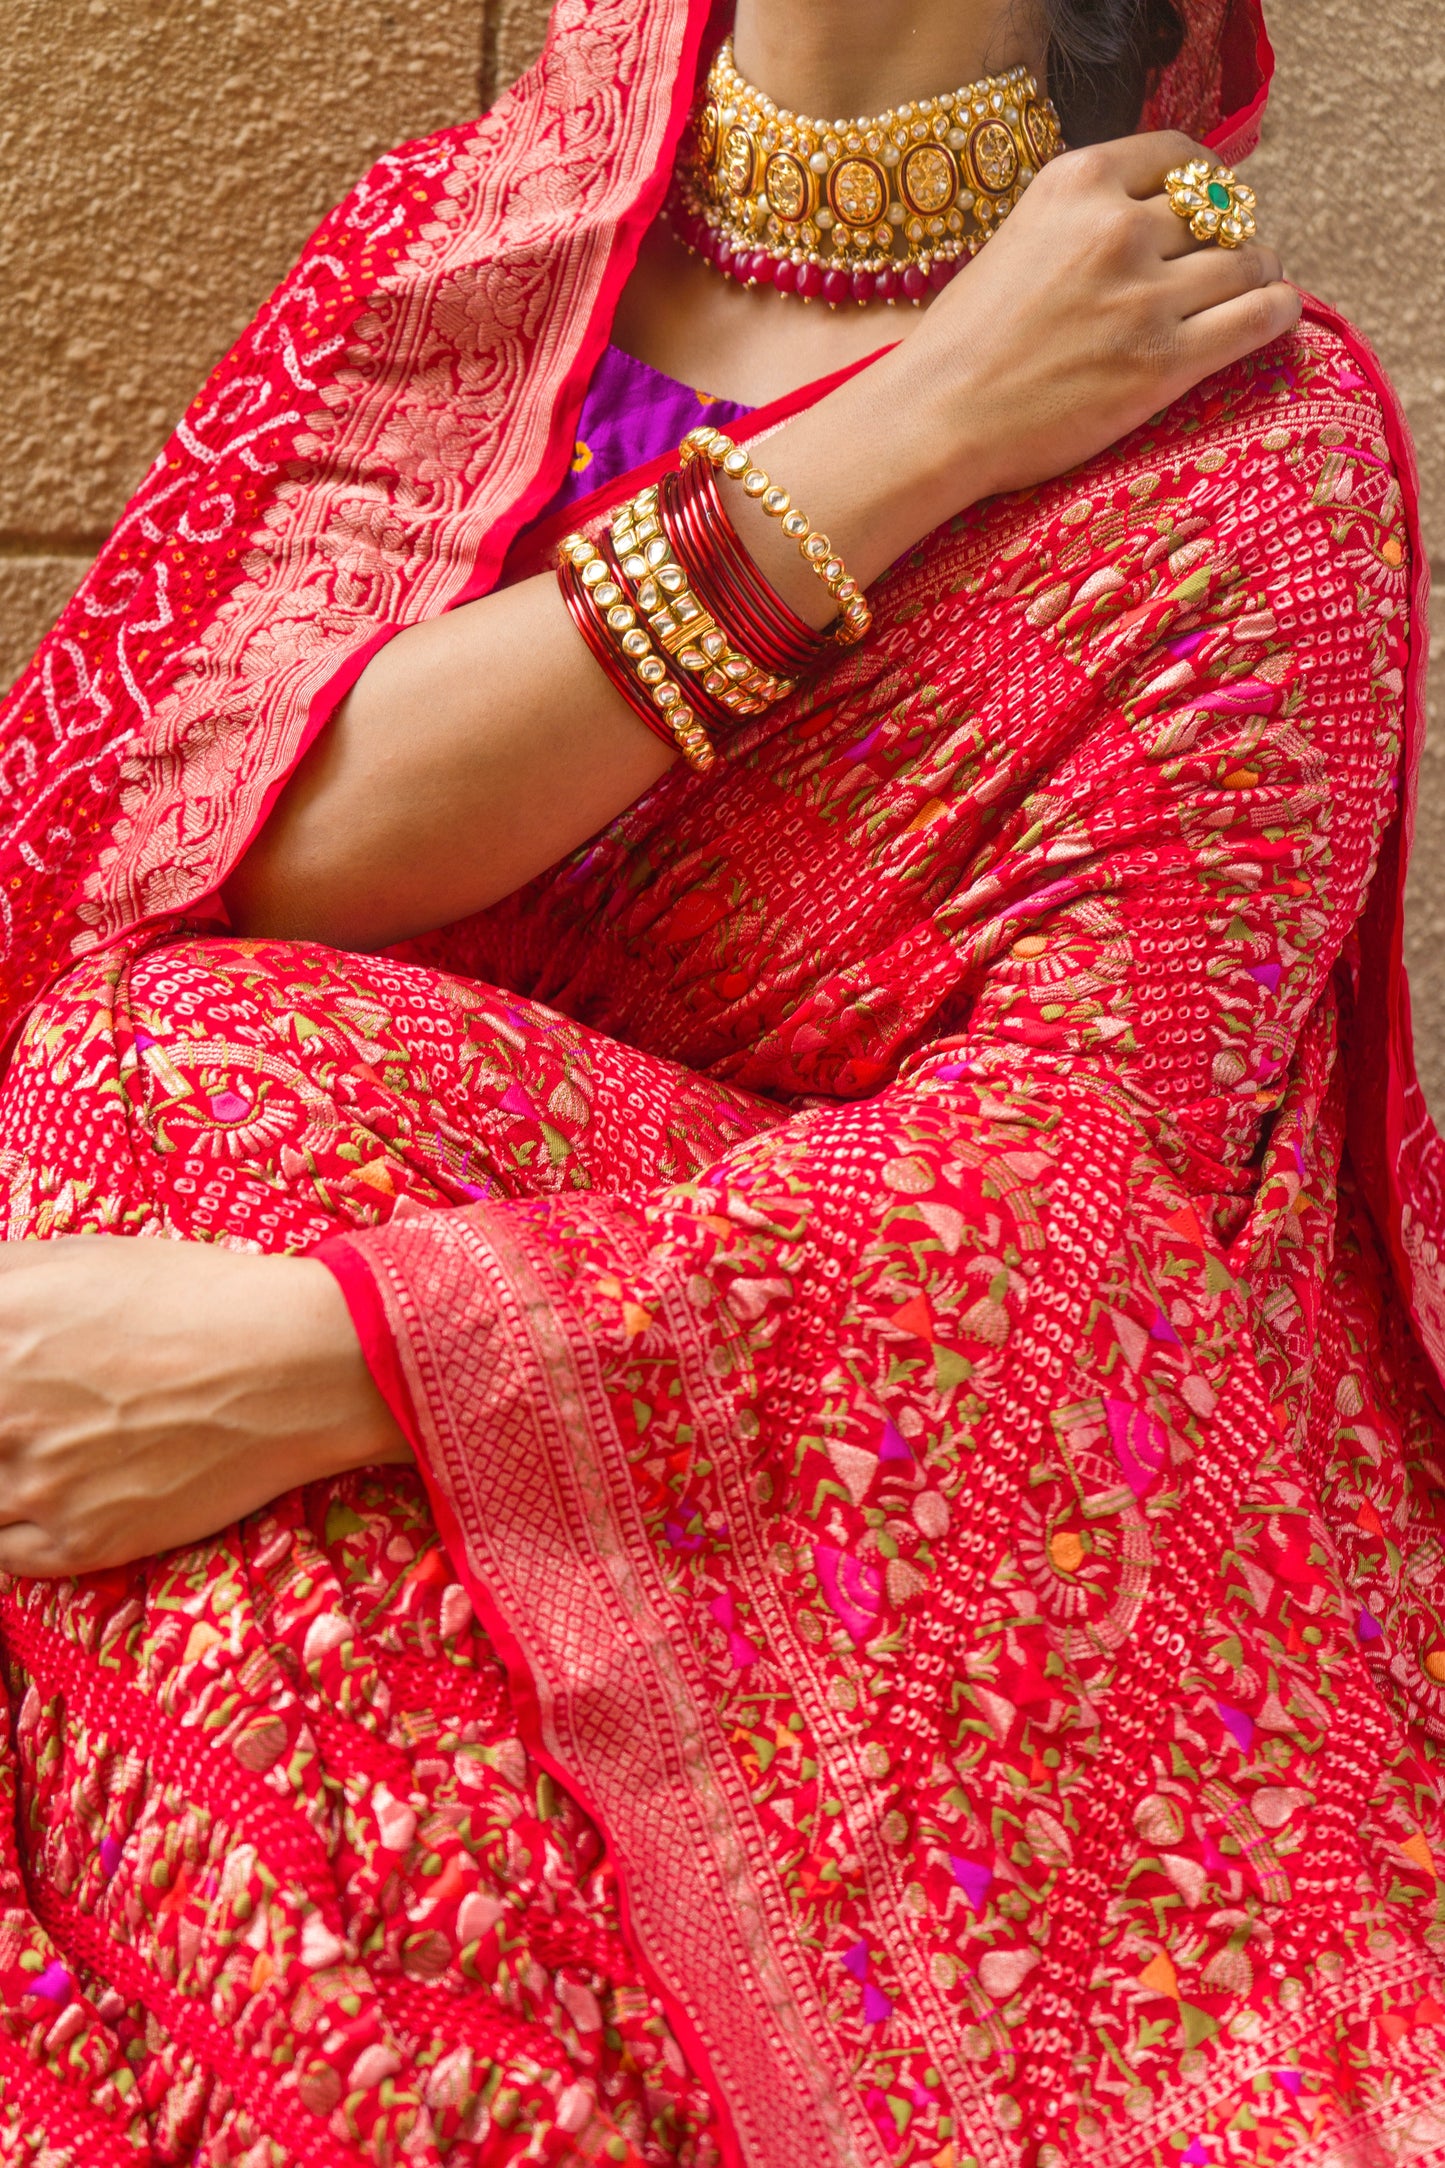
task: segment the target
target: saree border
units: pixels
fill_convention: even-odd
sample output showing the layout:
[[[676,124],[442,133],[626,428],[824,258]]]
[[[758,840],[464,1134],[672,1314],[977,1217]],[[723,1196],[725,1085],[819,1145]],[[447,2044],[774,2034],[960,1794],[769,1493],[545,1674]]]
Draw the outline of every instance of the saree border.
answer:
[[[590,1344],[566,1333],[567,1307],[537,1241],[495,1206],[402,1221],[352,1254],[371,1279],[405,1382],[414,1440],[444,1541],[505,1661],[527,1744],[603,1829],[623,1893],[623,1926],[699,2075],[730,2122],[729,2161],[741,2168],[851,2167],[890,2159],[865,2121],[844,2055],[826,2071],[832,2039],[805,1991],[780,2004],[796,1982],[785,1932],[767,1946],[769,1858],[684,1634],[666,1632],[665,1611],[677,1609],[630,1498],[633,1477]],[[1144,2168],[1164,2140],[1298,2060],[1329,2019],[1366,2018],[1385,1990],[1438,1990],[1438,1970],[1412,1951],[1375,1956],[1230,2044],[1205,2083],[1174,2084],[1133,2129],[1112,2123],[1077,2154],[1112,2168]],[[1436,2168],[1445,2160],[1445,2070],[1411,2072],[1409,2096],[1382,2115],[1367,2102],[1287,2156],[1299,2168],[1341,2168],[1364,2155]],[[806,1663],[792,1663],[786,1609],[770,1589],[745,1503],[746,1458],[733,1440],[731,1471],[718,1491],[762,1635],[793,1682],[811,1734],[826,1750],[831,1790],[849,1799],[848,1740],[820,1717]],[[983,2168],[1018,2168],[1013,2138],[992,2125],[990,2098],[950,2037],[955,2020],[913,1971],[906,1986]],[[679,1354],[703,1451],[726,1451],[726,1408],[689,1333],[681,1291],[663,1281],[657,1316]],[[779,2079],[792,2078],[794,2114],[817,2098],[815,2072],[845,2113],[830,2131],[786,2121],[759,2136],[740,2119],[755,2100],[776,2108]],[[876,1894],[875,1929],[902,1977],[910,1972],[901,1893],[875,1850],[864,1871]],[[1241,1439],[1254,1435],[1264,1409],[1246,1360],[1218,1417]],[[688,1893],[734,1913],[715,1943],[676,1903],[675,1861],[690,1861]],[[813,2023],[812,2053],[800,2067],[793,2026]],[[741,2056],[736,2051],[739,2007],[759,2025]],[[1112,1087],[1098,1086],[1099,1105],[1129,1126]],[[717,1955],[720,1998],[704,1976],[698,1954]],[[734,1951],[753,1969],[747,1979],[728,1968]],[[651,1742],[635,1723],[641,1708],[654,1720]],[[659,1736],[673,1751],[648,1756]],[[862,1817],[849,1813],[858,1849]]]
[[[373,653],[398,632],[490,591],[513,537],[551,495],[575,418],[643,232],[659,206],[674,143],[685,124],[704,21],[692,0],[589,0],[585,43],[560,8],[540,62],[461,142],[392,274],[361,304],[331,375],[307,388],[320,409],[292,416],[291,449],[313,472],[274,486],[249,537],[243,573],[182,659],[175,681],[151,706],[136,688],[145,722],[121,769],[123,812],[86,883],[73,954],[89,952],[148,919],[190,909],[214,893],[257,833],[279,789]],[[439,457],[433,441],[439,412],[461,422],[465,456]],[[381,533],[383,508],[403,522],[403,549]],[[589,120],[567,136],[564,120],[581,112]]]
[[[401,1222],[369,1257],[418,1421],[421,1466],[447,1547],[504,1659],[529,1748],[596,1820],[614,1849],[627,1939],[716,2106],[729,2168],[787,2168],[824,2159],[837,2168],[884,2168],[888,2158],[843,2069],[829,2066],[816,2047],[822,2018],[800,1967],[789,1965],[770,1932],[776,1905],[752,1868],[766,1848],[745,1789],[729,1759],[694,1663],[666,1631],[660,1570],[629,1510],[626,1459],[592,1348],[569,1343],[537,1265],[498,1214],[479,1206],[449,1217],[444,1241],[435,1223]],[[486,1472],[469,1533],[453,1501],[474,1492]],[[449,1319],[444,1357],[428,1320]],[[456,1320],[467,1317],[468,1352],[458,1356]],[[628,1875],[627,1860],[648,1859],[648,1876]]]
[[[1445,1259],[1428,1239],[1413,1205],[1425,1192],[1426,1161],[1445,1152],[1423,1100],[1414,1060],[1411,994],[1404,961],[1406,884],[1414,837],[1427,721],[1427,677],[1431,647],[1432,572],[1424,535],[1418,458],[1404,406],[1370,341],[1347,317],[1309,295],[1306,314],[1337,334],[1381,404],[1387,444],[1399,483],[1412,554],[1409,658],[1405,677],[1398,809],[1381,842],[1377,866],[1359,926],[1360,948],[1370,966],[1356,972],[1356,1013],[1352,1037],[1382,1049],[1378,1057],[1350,1061],[1349,1141],[1375,1224],[1427,1355],[1431,1384],[1445,1409]]]

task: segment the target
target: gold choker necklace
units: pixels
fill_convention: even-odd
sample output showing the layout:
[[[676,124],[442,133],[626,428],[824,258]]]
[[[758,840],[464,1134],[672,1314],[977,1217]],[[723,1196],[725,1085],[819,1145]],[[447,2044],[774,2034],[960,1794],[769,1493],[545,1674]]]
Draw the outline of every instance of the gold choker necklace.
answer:
[[[669,211],[684,243],[730,276],[831,303],[909,300],[918,303],[945,284],[1014,208],[1027,185],[1064,148],[1057,112],[1022,66],[940,98],[901,106],[876,118],[826,122],[784,112],[738,74],[729,38],[713,63],[679,163]]]

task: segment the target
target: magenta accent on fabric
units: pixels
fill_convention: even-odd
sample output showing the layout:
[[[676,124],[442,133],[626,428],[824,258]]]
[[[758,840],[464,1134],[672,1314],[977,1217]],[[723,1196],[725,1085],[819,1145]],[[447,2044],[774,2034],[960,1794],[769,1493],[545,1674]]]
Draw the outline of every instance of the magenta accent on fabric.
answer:
[[[754,411],[751,407],[692,389],[609,343],[591,381],[579,418],[574,460],[559,489],[513,547],[520,550],[526,536],[572,503],[578,503],[604,485],[679,445],[690,430],[705,421],[718,428],[728,428]]]

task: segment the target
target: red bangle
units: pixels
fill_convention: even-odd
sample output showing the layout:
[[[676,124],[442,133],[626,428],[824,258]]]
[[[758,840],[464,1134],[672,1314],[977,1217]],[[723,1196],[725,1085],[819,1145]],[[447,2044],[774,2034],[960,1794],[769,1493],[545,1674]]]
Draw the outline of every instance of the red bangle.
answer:
[[[694,507],[673,503],[669,508],[668,526],[678,558],[704,607],[724,631],[734,649],[749,656],[757,668],[778,682],[794,685],[811,673],[795,653],[787,652],[762,622],[717,546],[715,538],[700,532]]]
[[[786,668],[779,668],[782,649],[760,626],[731,565],[725,537],[710,527],[706,512],[697,504],[695,487],[689,484],[687,469],[680,474],[665,476],[661,487],[659,512],[675,553],[700,601],[726,633],[734,646],[752,656],[760,667],[779,677],[797,676],[797,658],[790,656]]]
[[[796,678],[815,675],[829,658],[831,643],[797,616],[777,594],[737,535],[709,462],[700,458],[684,468],[664,500],[675,524],[682,558],[690,574],[720,599],[719,620],[734,630],[737,642],[776,675]]]
[[[682,750],[665,719],[626,670],[598,618],[577,567],[563,554],[558,565],[559,586],[572,620],[610,683],[652,733],[674,753]]]
[[[746,449],[718,430],[702,424],[686,436],[680,451],[684,466],[703,461],[740,486],[746,495],[759,502],[764,513],[781,522],[781,532],[798,545],[800,556],[827,589],[837,609],[837,619],[828,629],[827,640],[836,647],[853,646],[866,637],[874,625],[873,613],[865,593],[826,537],[793,502],[787,489],[777,485]],[[773,610],[786,611],[780,597],[772,593]]]

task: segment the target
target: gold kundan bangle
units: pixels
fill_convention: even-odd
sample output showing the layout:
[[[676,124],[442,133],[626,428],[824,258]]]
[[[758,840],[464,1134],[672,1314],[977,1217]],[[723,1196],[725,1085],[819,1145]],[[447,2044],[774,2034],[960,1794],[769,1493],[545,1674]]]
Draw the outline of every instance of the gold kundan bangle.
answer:
[[[873,615],[862,589],[850,575],[825,534],[815,531],[807,517],[793,506],[788,490],[774,484],[768,474],[754,463],[749,453],[722,433],[704,425],[690,432],[680,449],[684,464],[703,457],[725,477],[740,484],[747,495],[759,503],[768,516],[780,520],[784,534],[797,543],[803,559],[825,584],[841,613],[833,636],[845,646],[861,641],[873,627]]]
[[[658,489],[650,488],[613,515],[612,543],[623,577],[629,584],[636,607],[646,616],[654,641],[722,708],[743,718],[760,715],[796,689],[794,681],[772,675],[733,645],[712,614],[692,590],[661,519]]]
[[[651,727],[672,739],[692,769],[705,774],[715,765],[716,754],[701,721],[624,595],[604,554],[581,534],[567,535],[560,547],[563,592],[578,627],[613,682]]]

